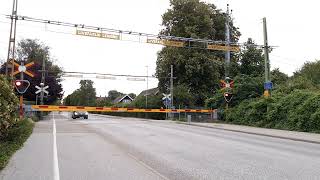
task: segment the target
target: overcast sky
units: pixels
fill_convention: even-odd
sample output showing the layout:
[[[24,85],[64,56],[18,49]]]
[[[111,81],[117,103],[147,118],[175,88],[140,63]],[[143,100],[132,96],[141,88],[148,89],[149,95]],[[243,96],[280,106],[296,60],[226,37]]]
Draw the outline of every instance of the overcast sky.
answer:
[[[270,55],[272,69],[277,68],[290,75],[300,67],[304,62],[320,59],[320,52],[318,47],[320,27],[319,20],[320,14],[318,10],[320,3],[315,0],[302,1],[298,0],[290,1],[268,0],[207,0],[206,2],[214,3],[219,8],[225,10],[228,2],[233,12],[235,25],[239,27],[242,34],[240,42],[244,42],[248,37],[252,37],[258,44],[263,44],[262,27],[262,18],[267,17],[269,42],[270,45],[278,46]],[[139,75],[146,75],[148,65],[148,74],[152,76],[155,72],[157,53],[163,47],[156,45],[126,41],[91,38],[73,35],[77,29],[64,28],[22,21],[18,21],[17,34],[18,40],[25,38],[35,38],[40,40],[50,47],[52,56],[56,59],[56,63],[66,71],[75,71]],[[111,28],[157,34],[161,28],[161,16],[169,7],[169,0],[92,0],[88,1],[74,0],[19,0],[18,14],[32,17]],[[98,95],[106,95],[108,91],[114,89],[126,93],[139,93],[147,88],[147,81],[129,81],[124,78],[117,78],[117,80],[99,80],[93,78]],[[1,0],[0,7],[0,59],[6,59],[10,25],[8,19],[4,18],[2,14],[11,14],[12,0]],[[65,78],[63,85],[66,94],[70,94],[74,90],[78,88],[79,78]],[[157,80],[149,77],[149,88],[157,87]],[[91,78],[86,75],[83,79]],[[134,36],[132,40],[137,40]]]

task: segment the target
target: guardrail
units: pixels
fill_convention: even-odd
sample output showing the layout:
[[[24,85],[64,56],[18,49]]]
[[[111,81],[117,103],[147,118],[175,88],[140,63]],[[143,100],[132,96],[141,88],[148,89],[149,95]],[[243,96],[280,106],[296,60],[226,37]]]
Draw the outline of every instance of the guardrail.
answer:
[[[98,112],[136,112],[155,113],[177,113],[181,112],[194,113],[211,113],[216,111],[217,110],[213,110],[193,109],[148,109],[130,108],[126,108],[106,107],[97,107],[77,106],[63,106],[43,105],[32,105],[31,108],[35,111],[70,111],[79,111]]]

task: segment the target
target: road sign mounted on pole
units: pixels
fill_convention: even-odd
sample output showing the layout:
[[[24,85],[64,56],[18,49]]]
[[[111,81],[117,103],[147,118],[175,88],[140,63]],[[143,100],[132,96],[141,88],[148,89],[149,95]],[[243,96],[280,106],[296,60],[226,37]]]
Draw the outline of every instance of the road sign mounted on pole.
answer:
[[[42,87],[36,86],[35,86],[38,90],[34,93],[37,94],[43,91],[44,93],[49,94],[49,93],[46,89],[50,88],[49,87],[48,85],[44,87],[40,85]]]
[[[233,94],[229,92],[225,92],[224,95],[225,101],[228,103],[232,100]]]
[[[169,98],[165,98],[163,101],[163,102],[166,107],[170,107],[171,103],[171,99]]]
[[[27,70],[27,68],[33,66],[34,64],[34,62],[31,62],[25,65],[23,64],[25,63],[21,63],[21,65],[17,64],[19,63],[14,62],[14,66],[19,70],[17,70],[13,72],[13,76],[17,75],[19,73],[24,73],[31,77],[34,77],[34,74],[30,71]]]
[[[18,93],[23,94],[25,93],[30,85],[30,82],[27,80],[16,80],[14,84],[15,87],[18,92]]]
[[[264,89],[267,90],[271,90],[273,88],[273,84],[270,80],[269,82],[265,82],[264,85]]]
[[[167,108],[171,106],[171,97],[170,99],[171,94],[164,94],[163,92],[163,96],[165,97],[162,98],[163,102],[166,107]]]
[[[234,86],[234,80],[230,79],[231,78],[227,78],[224,80],[220,80],[220,84],[223,90],[224,89],[232,89]]]
[[[165,94],[163,93],[164,98],[163,96],[162,100],[169,99],[170,99],[171,94]]]

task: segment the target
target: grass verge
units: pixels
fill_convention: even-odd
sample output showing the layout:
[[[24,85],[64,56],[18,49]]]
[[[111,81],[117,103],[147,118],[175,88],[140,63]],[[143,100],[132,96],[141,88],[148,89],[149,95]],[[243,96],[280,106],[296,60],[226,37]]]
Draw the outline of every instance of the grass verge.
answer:
[[[24,142],[26,141],[33,131],[34,123],[31,119],[27,119],[27,120],[20,121],[16,124],[8,131],[8,135],[0,140],[0,170],[2,170],[7,164],[12,155],[23,146]]]

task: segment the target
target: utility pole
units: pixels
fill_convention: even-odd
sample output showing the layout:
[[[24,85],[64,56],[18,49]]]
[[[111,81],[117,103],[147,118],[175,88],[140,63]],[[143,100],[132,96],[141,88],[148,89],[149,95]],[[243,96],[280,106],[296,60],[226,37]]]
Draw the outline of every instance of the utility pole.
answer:
[[[23,117],[23,94],[20,94],[19,103],[19,114],[21,120]],[[24,72],[20,73],[20,80],[24,80],[24,73],[22,73]],[[24,66],[25,63],[23,59],[21,62],[21,66]],[[12,69],[14,69],[13,67]]]
[[[270,83],[270,70],[269,53],[269,48],[267,34],[267,30],[266,19],[264,16],[263,21],[263,26],[264,42],[264,50],[265,66],[265,83]],[[270,95],[270,90],[266,88],[266,86],[265,85],[265,90],[264,95],[265,97],[269,97]]]
[[[45,57],[43,57],[42,68],[42,76],[40,85],[42,89],[43,88],[45,84],[45,71],[46,73],[45,66]],[[44,91],[41,91],[40,94],[40,104],[43,105],[44,103],[43,98],[44,100]]]
[[[225,46],[230,46],[230,19],[229,8],[229,4],[227,4],[226,20],[225,25],[225,42],[226,40]],[[225,78],[229,77],[230,58],[230,50],[227,50],[225,54]]]
[[[9,40],[8,53],[7,57],[6,70],[6,76],[8,76],[9,72],[9,65],[11,59],[11,81],[13,81],[14,64],[15,54],[15,48],[16,32],[17,14],[18,4],[18,0],[13,0],[13,5],[11,19],[10,35]]]
[[[171,74],[170,79],[170,87],[171,101],[171,108],[170,109],[174,108],[173,107],[173,65],[171,65],[171,71],[170,76]]]
[[[171,65],[170,81],[170,90],[171,98],[170,109],[173,109],[173,65]],[[168,115],[171,115],[169,117],[173,119],[173,113],[172,112]]]
[[[147,70],[147,75],[146,80],[147,78],[147,87],[146,96],[145,94],[146,98],[146,110],[148,107],[148,66],[146,66]]]

